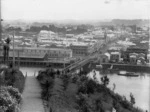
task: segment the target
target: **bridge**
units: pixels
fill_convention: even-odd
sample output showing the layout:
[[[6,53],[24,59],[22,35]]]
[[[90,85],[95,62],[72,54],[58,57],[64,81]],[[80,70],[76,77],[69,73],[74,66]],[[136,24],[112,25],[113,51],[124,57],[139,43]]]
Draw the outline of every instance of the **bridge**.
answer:
[[[73,72],[74,71],[80,68],[81,68],[88,63],[93,60],[92,57],[90,57],[90,56],[82,60],[80,60],[70,65],[63,69],[63,71],[67,72],[68,70]]]
[[[68,70],[72,72],[73,72],[78,69],[81,68],[88,63],[93,61],[94,59],[95,58],[101,55],[102,54],[104,54],[111,45],[120,39],[124,39],[127,38],[123,35],[120,35],[119,37],[107,42],[108,43],[103,43],[100,47],[97,52],[94,52],[94,53],[87,56],[83,59],[76,62],[70,65],[63,69],[64,72],[67,72]],[[100,55],[98,51],[101,51],[101,53]]]

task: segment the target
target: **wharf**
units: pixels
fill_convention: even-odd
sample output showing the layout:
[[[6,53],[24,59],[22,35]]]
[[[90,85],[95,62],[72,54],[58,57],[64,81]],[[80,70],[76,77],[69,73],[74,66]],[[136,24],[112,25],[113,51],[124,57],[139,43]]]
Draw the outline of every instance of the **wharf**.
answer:
[[[100,64],[103,66],[103,69],[107,69],[110,68],[113,64],[113,69],[116,69],[130,71],[139,72],[143,72],[150,73],[150,66],[146,65],[137,65],[127,64],[123,64],[109,63],[104,63]]]

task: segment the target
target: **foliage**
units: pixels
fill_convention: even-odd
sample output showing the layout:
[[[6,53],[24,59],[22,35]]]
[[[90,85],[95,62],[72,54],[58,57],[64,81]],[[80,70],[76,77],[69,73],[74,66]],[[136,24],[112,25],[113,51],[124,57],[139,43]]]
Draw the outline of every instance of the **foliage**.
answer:
[[[97,85],[96,82],[95,82],[91,79],[84,79],[84,81],[80,82],[78,89],[78,93],[80,93],[80,92],[84,94],[93,94],[95,90]]]
[[[45,71],[47,76],[53,78],[54,79],[55,78],[55,74],[56,74],[53,69],[48,69]]]
[[[20,103],[22,98],[21,94],[17,88],[14,88],[10,86],[9,87],[8,85],[7,90],[10,94],[11,96],[17,100],[17,103]]]
[[[47,69],[44,71],[39,71],[39,73],[37,77],[37,78],[39,81],[42,87],[42,91],[41,95],[42,99],[48,100],[48,99],[50,96],[50,89],[52,89],[54,85],[55,73],[53,69]]]
[[[76,83],[78,79],[78,77],[79,76],[75,75],[71,77],[72,83]]]
[[[90,78],[87,82],[87,86],[86,84],[87,90],[87,94],[91,94],[89,93],[93,94],[97,85],[96,82],[91,79]]]
[[[101,97],[99,97],[99,98],[95,100],[95,110],[99,112],[104,112],[103,105]]]
[[[79,106],[78,109],[79,107],[79,112],[90,112],[88,104],[87,104],[85,96],[82,94],[80,94],[76,96],[76,101]]]
[[[63,80],[63,84],[64,90],[66,90],[69,83],[69,81],[70,77],[67,75],[63,75],[62,80]]]
[[[0,90],[0,110],[3,110],[3,112],[14,112],[15,108],[17,107],[21,100],[21,95],[17,89],[12,87],[1,87]]]
[[[41,26],[32,26],[28,29],[25,31],[34,32],[40,32],[41,30],[45,30],[49,31],[58,32],[65,34],[67,33],[70,34],[78,34],[82,33],[87,32],[87,26],[85,25],[78,25],[76,29],[75,30],[73,26],[71,26],[67,28],[63,27],[61,28],[54,25],[48,25],[50,26],[42,25],[44,26],[39,27]]]
[[[43,80],[44,76],[45,75],[43,71],[39,71],[38,76],[37,74],[37,78],[40,82],[40,80]]]
[[[82,84],[80,84],[78,88],[78,92],[76,93],[80,94],[78,93],[86,94],[87,92],[87,88],[83,82]]]
[[[56,73],[59,77],[60,74],[60,71],[58,70],[57,69]]]
[[[3,47],[3,51],[4,63],[6,62],[4,61],[8,61],[9,55],[9,45],[11,41],[9,37],[5,40],[6,45],[5,43]]]
[[[25,78],[21,71],[17,70],[19,69],[11,68],[9,68],[4,71],[5,77],[5,81],[6,85],[16,87],[14,88],[18,88],[19,91],[22,92],[24,88],[25,80]]]
[[[130,102],[133,106],[135,103],[135,99],[132,93],[130,93]]]
[[[104,77],[101,77],[102,84],[105,86],[107,86],[109,83],[109,78],[106,76],[102,76]]]
[[[11,27],[13,26],[9,27],[5,30],[8,31],[21,31],[23,30],[19,27]]]
[[[17,103],[20,103],[21,99],[22,99],[21,94],[18,90],[18,89],[11,86],[7,86],[7,87],[4,86],[0,88],[3,89],[1,90],[8,91],[11,96],[16,99]]]
[[[89,80],[87,79],[89,78],[84,75],[83,74],[80,78],[80,82],[83,82]]]
[[[14,83],[16,78],[15,75],[17,72],[15,69],[11,69],[7,70],[7,71],[5,75],[6,84],[9,86],[13,86]]]

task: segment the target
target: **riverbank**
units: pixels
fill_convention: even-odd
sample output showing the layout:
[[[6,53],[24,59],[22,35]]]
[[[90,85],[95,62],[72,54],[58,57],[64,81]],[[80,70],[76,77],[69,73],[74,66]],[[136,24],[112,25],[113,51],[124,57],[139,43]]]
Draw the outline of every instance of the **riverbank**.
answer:
[[[99,71],[104,70],[106,71],[107,70],[111,68],[115,70],[122,70],[134,72],[137,72],[150,73],[150,66],[146,65],[137,65],[127,64],[123,64],[109,63],[100,63],[102,64],[95,62],[90,62],[88,63],[82,67],[83,71],[87,72],[88,73],[94,69]],[[98,68],[97,65],[102,65],[102,66]]]
[[[107,86],[109,82],[108,80],[107,85],[105,81],[100,83],[98,83],[96,81],[89,78],[86,76],[88,75],[83,72],[79,72],[78,74],[61,74],[50,69],[50,70],[41,71],[37,77],[39,81],[41,84],[43,91],[42,90],[43,99],[48,101],[48,107],[50,111],[60,112],[58,111],[62,109],[62,112],[70,111],[74,112],[79,111],[93,112],[106,111],[111,112],[113,108],[114,109],[120,112],[132,112],[134,111],[139,112],[143,112],[143,111],[133,106],[134,103],[127,100],[126,97],[121,96],[113,91],[107,87]]]
[[[112,65],[113,69],[123,70],[137,72],[141,72],[150,73],[150,66],[144,65],[138,65],[126,64],[122,64],[108,63],[103,63],[101,64],[103,68],[103,69],[107,69],[111,67]]]
[[[96,80],[97,78],[98,82],[101,82],[101,76],[102,78],[104,74],[107,75],[107,76],[110,80],[108,87],[109,88],[112,90],[114,87],[114,83],[115,85],[115,91],[113,92],[120,94],[118,95],[126,96],[127,99],[130,100],[130,93],[132,93],[134,95],[135,99],[135,106],[142,108],[144,110],[148,110],[148,112],[150,111],[149,107],[150,103],[150,88],[149,90],[150,86],[150,75],[147,73],[138,73],[139,75],[139,77],[132,77],[120,76],[115,73],[103,73],[99,71],[95,71],[96,75]],[[88,75],[93,79],[93,73],[94,75],[93,71],[95,70],[91,71]]]

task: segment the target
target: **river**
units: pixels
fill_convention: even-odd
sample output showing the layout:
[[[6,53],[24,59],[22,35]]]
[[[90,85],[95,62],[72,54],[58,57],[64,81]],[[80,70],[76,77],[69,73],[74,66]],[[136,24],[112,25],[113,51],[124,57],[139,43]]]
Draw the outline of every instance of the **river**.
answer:
[[[141,75],[138,77],[130,77],[120,76],[116,74],[107,74],[108,78],[109,76],[110,81],[108,86],[111,90],[113,87],[114,82],[116,86],[115,92],[121,94],[119,95],[124,95],[129,100],[130,93],[132,93],[134,95],[135,99],[135,106],[137,106],[144,110],[148,110],[148,112],[150,111],[149,107],[150,105],[150,75],[146,73],[138,73]],[[34,74],[37,75],[39,70],[43,70],[45,68],[39,68],[35,67],[29,68],[31,67],[21,67],[20,69],[23,73],[25,75],[27,74],[29,76],[33,76]],[[100,79],[103,75],[98,72],[100,71],[96,71],[96,77],[99,82],[101,82]],[[89,75],[89,77],[93,78],[93,74],[95,73],[91,72],[87,75]]]
[[[20,69],[24,75],[24,77],[27,73],[27,76],[32,76],[36,75],[37,77],[38,73],[39,70],[44,70],[44,68],[36,67],[20,67]]]
[[[111,90],[113,88],[113,84],[115,84],[116,85],[115,92],[121,95],[127,96],[126,97],[129,101],[130,97],[130,93],[132,93],[134,95],[135,99],[135,106],[140,108],[144,110],[148,110],[148,112],[150,111],[150,82],[150,74],[144,73],[137,73],[141,76],[137,77],[132,77],[120,76],[116,74],[108,74],[110,73],[106,74],[108,77],[110,81],[108,86]],[[100,79],[103,75],[98,71],[96,71],[96,77],[97,79],[101,84],[101,80]],[[94,71],[93,73],[93,71],[88,74],[89,77],[93,78]]]

